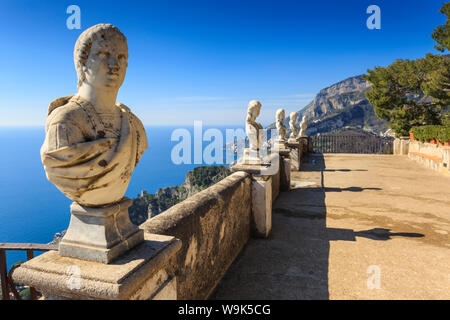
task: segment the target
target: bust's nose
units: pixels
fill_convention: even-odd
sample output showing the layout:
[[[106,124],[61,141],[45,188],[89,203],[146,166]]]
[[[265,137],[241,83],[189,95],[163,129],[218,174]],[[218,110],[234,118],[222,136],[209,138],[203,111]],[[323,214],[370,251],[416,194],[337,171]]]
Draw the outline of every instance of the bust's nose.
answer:
[[[118,59],[115,55],[111,55],[109,58],[109,61],[108,61],[110,68],[114,68],[118,70],[119,68],[119,63]]]

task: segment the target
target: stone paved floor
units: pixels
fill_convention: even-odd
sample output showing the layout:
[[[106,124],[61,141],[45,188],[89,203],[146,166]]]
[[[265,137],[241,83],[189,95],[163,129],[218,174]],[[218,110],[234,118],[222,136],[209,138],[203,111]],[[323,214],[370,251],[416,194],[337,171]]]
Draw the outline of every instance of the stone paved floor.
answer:
[[[450,299],[450,178],[423,167],[404,156],[335,154],[337,155],[314,155],[307,159],[300,172],[293,172],[291,178],[296,187],[289,192],[281,193],[273,207],[273,229],[269,239],[251,239],[233,264],[213,295],[211,299]],[[379,270],[378,284],[376,276]]]

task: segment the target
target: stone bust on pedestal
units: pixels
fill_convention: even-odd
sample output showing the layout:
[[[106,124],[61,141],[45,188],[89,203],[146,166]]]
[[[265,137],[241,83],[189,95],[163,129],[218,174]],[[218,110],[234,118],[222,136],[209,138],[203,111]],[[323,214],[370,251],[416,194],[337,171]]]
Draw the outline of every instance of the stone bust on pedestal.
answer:
[[[74,202],[71,207],[72,216],[69,228],[60,245],[60,255],[107,263],[122,253],[143,240],[143,234],[129,221],[127,209],[131,204],[131,200],[124,198],[133,170],[148,147],[146,133],[141,121],[124,105],[116,102],[118,91],[124,80],[128,63],[128,50],[126,38],[116,27],[110,24],[98,24],[84,31],[77,40],[74,52],[74,60],[78,78],[78,94],[55,99],[49,106],[45,129],[46,135],[41,151],[41,157],[47,177],[58,189]]]
[[[259,116],[261,108],[261,103],[255,100],[251,100],[248,105],[246,123],[246,133],[248,137],[249,141],[249,148],[244,149],[244,164],[261,164],[260,151],[263,143],[264,137],[263,127],[260,123],[256,122],[256,118]]]
[[[307,125],[307,117],[306,115],[302,117],[302,120],[300,124],[300,131],[298,137],[299,138],[303,137],[307,137],[306,133]]]
[[[297,139],[298,130],[296,125],[297,119],[298,121],[298,116],[297,112],[291,112],[290,115],[290,119],[289,123],[291,131],[288,142],[291,143],[295,143],[297,142],[296,138]]]
[[[276,127],[278,131],[279,135],[276,141],[275,142],[276,145],[278,145],[278,149],[282,149],[286,148],[286,137],[285,139],[286,133],[286,127],[285,127],[283,122],[285,119],[285,110],[283,109],[278,109],[276,113]]]

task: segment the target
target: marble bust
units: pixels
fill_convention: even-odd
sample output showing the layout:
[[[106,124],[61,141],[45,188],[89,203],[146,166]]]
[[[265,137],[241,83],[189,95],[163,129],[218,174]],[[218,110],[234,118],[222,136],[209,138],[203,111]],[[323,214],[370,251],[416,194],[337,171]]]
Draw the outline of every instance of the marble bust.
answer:
[[[116,102],[118,91],[124,80],[128,63],[128,50],[126,37],[112,24],[98,24],[82,32],[75,45],[74,59],[78,80],[78,92],[74,95],[58,98],[49,104],[45,129],[46,135],[41,150],[41,157],[47,177],[62,193],[72,200],[70,224],[65,235],[59,244],[58,253],[62,256],[103,263],[110,263],[118,257],[144,241],[143,231],[130,222],[128,212],[133,200],[124,197],[133,171],[148,146],[145,130],[140,120],[123,104]]]
[[[296,124],[297,120],[298,120],[298,116],[297,112],[291,112],[290,115],[290,119],[289,124],[291,131],[291,133],[289,137],[289,142],[296,142],[298,131]]]
[[[80,205],[95,207],[118,203],[123,199],[133,171],[148,146],[145,130],[140,120],[123,104],[116,102],[118,91],[124,80],[127,68],[128,50],[126,38],[116,27],[110,24],[98,24],[84,31],[77,40],[74,52],[74,59],[78,80],[78,94],[58,98],[49,104],[45,128],[46,136],[41,151],[41,157],[48,179],[66,196]]]
[[[276,141],[276,143],[279,147],[279,149],[284,148],[285,148],[286,138],[285,139],[286,133],[286,127],[285,127],[283,122],[285,118],[285,110],[283,109],[278,109],[276,113],[276,127],[278,131],[279,135]]]
[[[260,156],[260,151],[262,146],[264,135],[263,128],[260,123],[256,122],[256,118],[259,116],[261,108],[261,103],[255,100],[249,101],[247,112],[246,125],[245,127],[249,142],[249,148],[244,149],[244,163],[249,164],[257,164],[261,163]]]
[[[300,124],[300,132],[298,136],[298,138],[302,137],[306,137],[307,121],[307,117],[306,115],[302,117],[302,120]]]

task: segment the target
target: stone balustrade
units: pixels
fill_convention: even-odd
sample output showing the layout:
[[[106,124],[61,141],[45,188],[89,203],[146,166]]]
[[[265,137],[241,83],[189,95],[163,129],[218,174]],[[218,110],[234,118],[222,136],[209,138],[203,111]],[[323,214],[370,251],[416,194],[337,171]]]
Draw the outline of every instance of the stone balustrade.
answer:
[[[413,160],[421,164],[426,167],[446,175],[450,175],[450,147],[441,145],[422,142],[415,140],[411,140],[409,143],[408,153],[408,158]]]
[[[280,192],[289,190],[291,166],[290,150],[282,150],[263,161],[271,163],[271,167],[248,166],[244,168],[238,165],[233,167],[234,173],[216,184],[192,196],[142,224],[140,228],[144,233],[145,241],[110,264],[59,256],[58,252],[48,252],[26,263],[15,271],[14,276],[15,280],[35,287],[44,294],[46,299],[208,299],[250,237],[268,237],[271,231],[272,205]],[[73,266],[78,273],[73,274]]]

